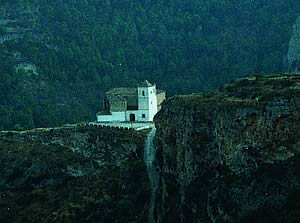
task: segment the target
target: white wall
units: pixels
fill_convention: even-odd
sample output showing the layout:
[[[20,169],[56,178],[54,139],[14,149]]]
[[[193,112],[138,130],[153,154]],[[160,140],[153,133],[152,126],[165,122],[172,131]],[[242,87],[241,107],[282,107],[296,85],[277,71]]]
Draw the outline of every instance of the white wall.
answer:
[[[126,114],[126,121],[130,121],[130,114],[134,114],[137,122],[148,122],[149,120],[149,111],[147,110],[142,111],[138,110],[139,111],[127,111]],[[141,115],[145,114],[145,118],[143,118],[143,116]]]
[[[154,87],[154,94],[151,94],[149,98],[150,99],[149,104],[149,121],[153,121],[153,119],[157,112],[158,112],[157,107],[157,102],[156,87]]]
[[[155,85],[151,87],[138,87],[138,108],[139,110],[134,111],[112,112],[112,115],[97,115],[97,121],[100,122],[117,122],[130,121],[130,114],[134,114],[135,116],[135,121],[140,122],[147,122],[152,121],[158,110],[157,105],[156,85],[155,87]],[[145,114],[145,118],[143,118],[143,114]],[[143,94],[144,91],[144,96]]]
[[[97,121],[100,122],[115,122],[126,121],[126,113],[125,111],[123,112],[112,112],[112,115],[97,115]]]
[[[139,108],[140,115],[145,114],[146,114],[146,119],[143,119],[143,121],[153,121],[153,119],[155,115],[157,112],[157,102],[156,87],[155,85],[151,87],[138,87],[138,110]],[[144,96],[143,94],[144,91]]]

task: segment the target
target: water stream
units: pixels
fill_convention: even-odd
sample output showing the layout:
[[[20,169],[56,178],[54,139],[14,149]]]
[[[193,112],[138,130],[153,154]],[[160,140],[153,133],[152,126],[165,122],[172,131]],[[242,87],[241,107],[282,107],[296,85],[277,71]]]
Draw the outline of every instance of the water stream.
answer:
[[[155,206],[156,194],[159,187],[159,174],[156,170],[154,164],[153,166],[153,162],[155,158],[155,153],[156,153],[153,141],[156,133],[156,128],[152,128],[147,138],[147,140],[145,144],[144,153],[144,161],[146,165],[147,169],[147,173],[149,178],[151,189],[150,197],[150,201],[148,215],[148,223],[154,223],[154,214]]]

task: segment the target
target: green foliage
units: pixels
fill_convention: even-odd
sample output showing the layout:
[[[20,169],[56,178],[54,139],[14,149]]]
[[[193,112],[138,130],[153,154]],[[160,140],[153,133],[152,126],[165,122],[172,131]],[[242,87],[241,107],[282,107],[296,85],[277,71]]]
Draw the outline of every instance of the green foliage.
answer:
[[[8,1],[2,0],[1,8],[8,19],[17,18],[6,27],[17,27],[22,34],[20,38],[7,41],[0,45],[0,103],[5,109],[29,117],[22,123],[13,119],[5,118],[0,120],[0,128],[14,127],[16,123],[25,128],[53,125],[87,119],[94,119],[94,114],[101,106],[101,97],[107,89],[117,86],[131,86],[143,79],[154,81],[171,94],[194,92],[219,85],[227,81],[249,73],[267,73],[283,71],[285,67],[283,60],[286,54],[292,27],[300,7],[297,0],[278,0],[268,1],[190,0],[186,1],[174,0],[157,1],[131,0],[122,1],[84,0],[52,1],[48,0]],[[19,75],[15,72],[14,66],[22,62],[28,62],[37,65],[39,76],[30,76],[25,74]],[[26,98],[32,101],[19,108],[21,101]],[[0,36],[4,35],[3,28],[0,29]]]

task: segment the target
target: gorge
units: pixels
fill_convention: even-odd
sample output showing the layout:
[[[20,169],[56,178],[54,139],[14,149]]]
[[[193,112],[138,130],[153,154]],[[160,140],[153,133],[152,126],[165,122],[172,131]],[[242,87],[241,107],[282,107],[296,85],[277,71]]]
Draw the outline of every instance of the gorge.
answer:
[[[179,95],[168,99],[164,104],[162,109],[155,117],[155,129],[138,131],[86,125],[80,126],[75,125],[58,128],[40,129],[19,132],[9,131],[0,132],[0,183],[0,222],[6,222],[123,222],[192,223],[196,222],[209,223],[260,223],[298,222],[300,211],[300,74],[282,74],[266,76],[254,76],[242,79],[226,85],[218,90],[188,95]]]
[[[155,215],[155,204],[156,200],[157,192],[159,188],[159,174],[155,167],[155,163],[154,162],[156,153],[154,143],[154,139],[156,131],[156,128],[152,128],[152,129],[147,138],[146,145],[145,143],[144,158],[145,164],[147,168],[147,174],[149,178],[149,181],[151,190],[149,206],[148,219],[148,223],[154,223]]]

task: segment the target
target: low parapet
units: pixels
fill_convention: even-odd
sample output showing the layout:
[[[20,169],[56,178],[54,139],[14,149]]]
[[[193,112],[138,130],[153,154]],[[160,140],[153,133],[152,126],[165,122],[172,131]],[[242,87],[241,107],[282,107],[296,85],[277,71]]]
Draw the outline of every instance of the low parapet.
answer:
[[[87,125],[93,126],[113,128],[122,129],[133,129],[137,131],[143,130],[145,129],[154,128],[154,123],[150,122],[91,122]]]

